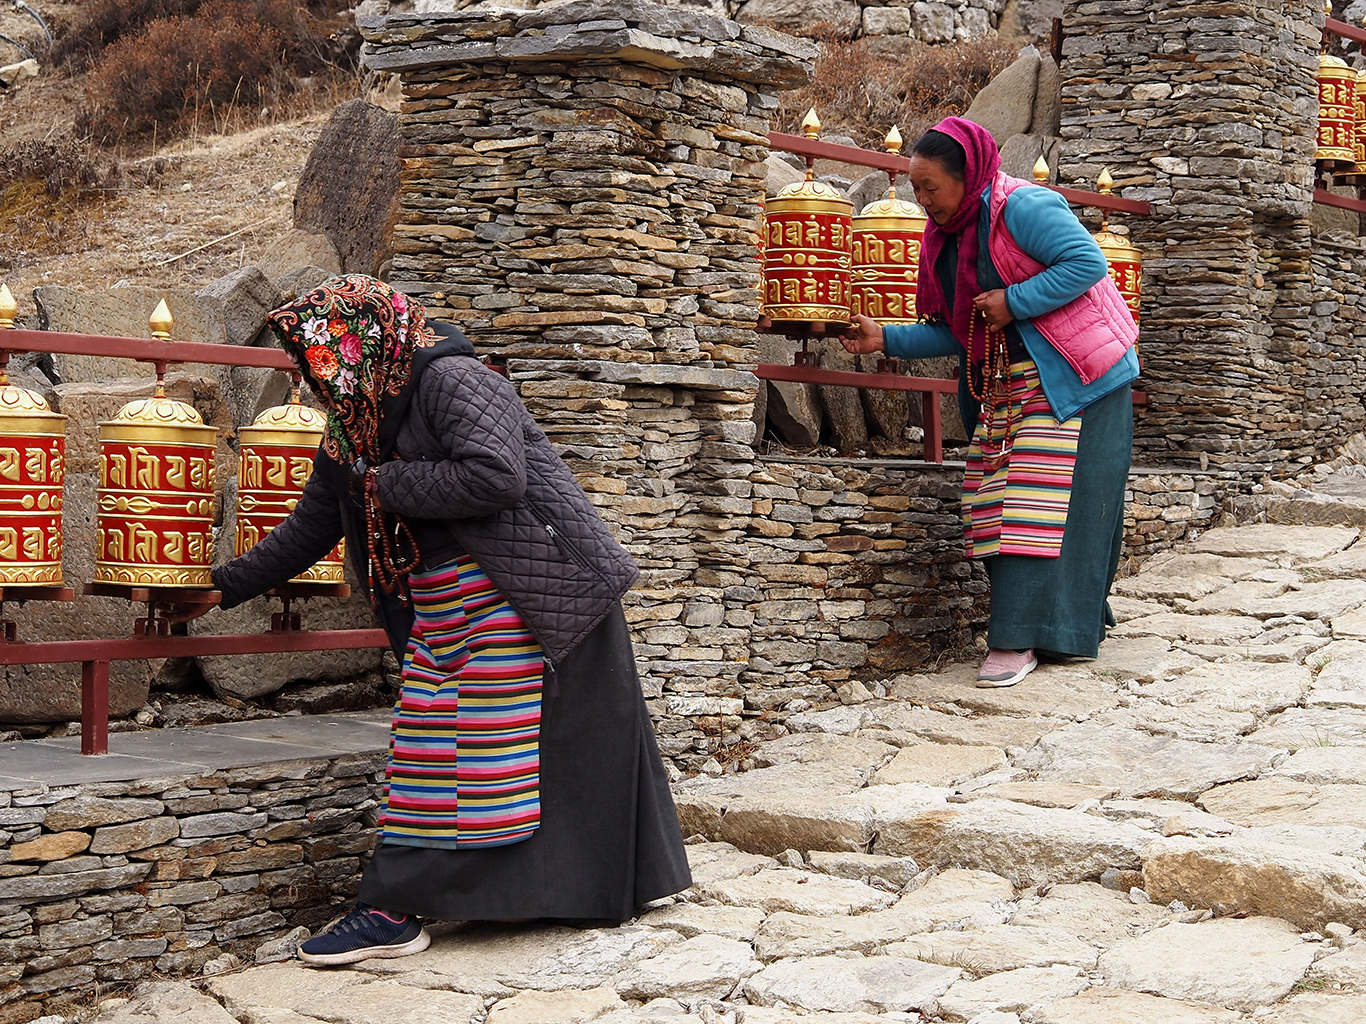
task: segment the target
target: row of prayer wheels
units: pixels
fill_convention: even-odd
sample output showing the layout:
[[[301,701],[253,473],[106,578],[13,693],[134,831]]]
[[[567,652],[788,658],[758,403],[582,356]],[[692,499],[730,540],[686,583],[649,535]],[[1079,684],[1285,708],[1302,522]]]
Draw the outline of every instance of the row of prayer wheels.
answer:
[[[1340,174],[1366,175],[1366,69],[1358,73],[1342,59],[1327,53],[1328,34],[1325,30],[1317,77],[1319,105],[1317,145],[1313,160],[1322,168]],[[1324,13],[1326,18],[1332,18],[1331,0],[1325,0]]]
[[[882,325],[913,322],[917,319],[916,288],[921,243],[927,219],[922,207],[897,197],[893,180],[887,197],[866,205],[856,217],[851,202],[835,187],[815,180],[810,157],[805,181],[787,186],[766,203],[759,247],[763,315],[777,325],[799,325],[820,321],[838,325],[849,324],[857,314],[867,315]],[[1109,272],[1138,322],[1143,254],[1125,238],[1109,229],[1108,218],[1095,238],[1107,260]],[[821,124],[813,108],[801,124],[808,139],[818,140]],[[885,141],[889,152],[898,155],[904,142],[894,126]],[[1047,182],[1048,169],[1041,156],[1033,171],[1036,181]],[[1097,181],[1101,194],[1109,194],[1114,184],[1107,171]]]
[[[217,431],[203,422],[195,407],[167,396],[159,379],[154,397],[128,402],[113,419],[99,424],[100,474],[96,503],[95,583],[144,587],[210,588],[213,559],[213,503],[216,480]],[[62,583],[62,512],[66,417],[52,411],[41,394],[10,383],[6,372],[0,368],[0,586],[48,586]],[[289,516],[312,470],[313,458],[325,429],[326,415],[301,404],[297,382],[288,404],[265,410],[250,427],[239,430],[239,462],[235,552],[240,556]],[[344,556],[341,543],[322,561],[291,582],[342,583]],[[153,338],[169,339],[174,321],[163,301],[149,320]],[[0,284],[0,331],[13,327],[16,303],[6,287]]]

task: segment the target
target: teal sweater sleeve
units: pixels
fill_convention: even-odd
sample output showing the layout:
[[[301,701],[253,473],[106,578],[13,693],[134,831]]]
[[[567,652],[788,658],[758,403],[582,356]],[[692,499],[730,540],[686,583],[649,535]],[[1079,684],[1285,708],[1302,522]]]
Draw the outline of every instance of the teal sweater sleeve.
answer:
[[[910,324],[887,325],[883,327],[884,349],[887,356],[900,359],[916,359],[957,354],[962,350],[946,323],[926,324],[914,323]]]
[[[1045,267],[1038,274],[1006,288],[1007,303],[1014,319],[1031,319],[1059,308],[1082,295],[1108,273],[1107,263],[1096,241],[1072,212],[1061,195],[1043,187],[1020,187],[1008,196],[1004,212],[1005,223],[1021,250]]]

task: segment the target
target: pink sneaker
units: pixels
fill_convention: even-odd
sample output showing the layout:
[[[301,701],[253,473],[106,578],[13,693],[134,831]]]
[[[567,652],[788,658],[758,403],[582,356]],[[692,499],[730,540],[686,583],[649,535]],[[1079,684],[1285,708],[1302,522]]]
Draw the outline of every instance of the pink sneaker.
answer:
[[[989,652],[979,671],[976,685],[980,688],[996,688],[1013,686],[1027,676],[1038,664],[1033,649],[1021,651],[992,648]]]

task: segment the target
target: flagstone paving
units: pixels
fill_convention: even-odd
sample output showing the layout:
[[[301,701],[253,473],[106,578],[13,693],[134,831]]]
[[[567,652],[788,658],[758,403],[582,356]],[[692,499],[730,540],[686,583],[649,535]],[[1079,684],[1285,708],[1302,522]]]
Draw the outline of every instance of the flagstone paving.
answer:
[[[779,1024],[962,1021],[977,1024],[1295,1024],[1366,1019],[1366,809],[1366,539],[1354,527],[1260,525],[1211,530],[1181,551],[1154,557],[1116,586],[1117,627],[1095,661],[1044,665],[1014,689],[978,690],[970,666],[885,680],[887,697],[808,710],[787,718],[788,735],[750,749],[729,774],[679,781],[675,790],[696,884],[617,928],[581,931],[555,926],[434,924],[432,948],[413,957],[316,972],[293,961],[235,966],[208,978],[154,984],[101,1006],[99,1024],[138,1024],[163,1018],[191,1024],[367,1024],[374,1022]]]

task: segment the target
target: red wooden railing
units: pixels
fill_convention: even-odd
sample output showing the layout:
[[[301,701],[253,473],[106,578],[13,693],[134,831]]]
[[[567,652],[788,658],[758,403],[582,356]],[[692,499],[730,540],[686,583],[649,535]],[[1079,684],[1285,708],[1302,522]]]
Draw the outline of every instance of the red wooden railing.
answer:
[[[134,635],[124,638],[25,643],[7,621],[0,635],[0,665],[75,663],[82,664],[82,754],[92,755],[108,753],[109,667],[111,661],[158,658],[380,648],[389,646],[387,635],[380,629],[310,631],[300,628],[298,613],[290,613],[289,602],[302,596],[336,594],[345,587],[285,587],[275,594],[284,600],[284,612],[273,615],[271,630],[256,634],[173,635],[164,614],[165,604],[190,596],[190,592],[150,588],[112,588],[87,584],[87,593],[112,593],[147,605],[147,615],[134,621]],[[0,359],[18,351],[121,357],[152,363],[160,374],[171,364],[188,363],[265,367],[294,372],[287,354],[277,349],[9,329],[0,329]],[[5,600],[72,600],[75,594],[68,587],[0,587],[0,621]],[[194,597],[216,603],[215,591],[195,591]]]

